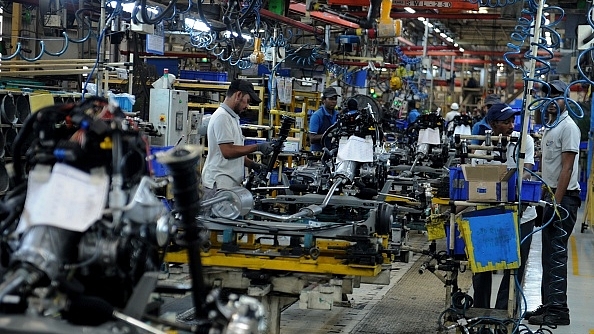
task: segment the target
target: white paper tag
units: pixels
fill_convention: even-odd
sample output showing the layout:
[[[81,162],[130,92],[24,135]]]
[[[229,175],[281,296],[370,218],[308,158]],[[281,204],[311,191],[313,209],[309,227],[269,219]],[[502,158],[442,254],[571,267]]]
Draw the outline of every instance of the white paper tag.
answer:
[[[16,233],[24,232],[28,227],[40,225],[47,225],[78,232],[86,231],[91,225],[101,218],[106,204],[109,187],[109,178],[105,171],[99,173],[89,174],[65,164],[56,163],[51,171],[47,166],[37,166],[29,173],[27,196],[24,209]]]
[[[345,161],[347,160],[359,162],[373,162],[373,152],[374,154],[373,142],[371,138],[366,138],[364,139],[353,135],[346,139],[342,138],[339,142],[339,146],[337,158],[340,161]]]

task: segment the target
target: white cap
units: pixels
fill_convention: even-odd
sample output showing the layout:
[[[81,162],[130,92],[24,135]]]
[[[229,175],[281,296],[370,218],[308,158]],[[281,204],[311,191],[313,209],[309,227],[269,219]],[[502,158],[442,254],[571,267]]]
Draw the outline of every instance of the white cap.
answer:
[[[458,103],[455,103],[455,102],[451,104],[450,109],[453,110],[458,110],[459,108],[459,107]]]

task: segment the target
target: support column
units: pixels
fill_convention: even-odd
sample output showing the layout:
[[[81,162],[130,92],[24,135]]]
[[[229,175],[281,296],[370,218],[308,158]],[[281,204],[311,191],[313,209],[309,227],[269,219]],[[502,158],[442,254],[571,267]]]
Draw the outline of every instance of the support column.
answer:
[[[15,52],[17,48],[17,44],[19,43],[19,31],[22,24],[22,5],[18,3],[14,2],[12,5],[12,10],[11,33],[11,44],[12,48],[10,51],[10,56]],[[18,68],[11,68],[10,71],[18,71]],[[11,60],[17,60],[17,57],[16,57]]]

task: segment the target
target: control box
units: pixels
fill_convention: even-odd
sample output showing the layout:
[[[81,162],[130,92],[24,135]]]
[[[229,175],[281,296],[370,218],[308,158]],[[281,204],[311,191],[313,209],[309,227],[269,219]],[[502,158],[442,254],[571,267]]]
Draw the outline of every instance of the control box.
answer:
[[[188,105],[188,92],[181,90],[159,89],[150,89],[149,120],[159,132],[160,136],[151,137],[151,146],[174,146],[181,142],[186,143],[187,139]]]

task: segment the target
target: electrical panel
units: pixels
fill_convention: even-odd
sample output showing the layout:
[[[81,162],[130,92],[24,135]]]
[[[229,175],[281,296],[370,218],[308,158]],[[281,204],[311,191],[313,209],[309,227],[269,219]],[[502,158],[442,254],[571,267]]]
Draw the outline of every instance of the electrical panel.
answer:
[[[175,146],[185,138],[187,142],[188,100],[188,92],[181,90],[157,89],[150,89],[149,120],[159,132],[160,136],[151,137],[151,146]]]
[[[62,25],[61,19],[60,15],[53,15],[47,14],[49,15],[44,15],[44,26],[47,27],[61,27]]]
[[[200,145],[201,134],[199,133],[199,129],[202,125],[203,115],[201,111],[190,111],[189,113],[190,117],[189,122],[189,129],[188,144]]]

